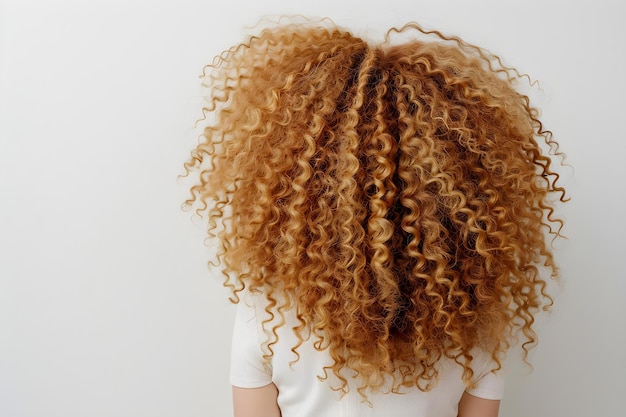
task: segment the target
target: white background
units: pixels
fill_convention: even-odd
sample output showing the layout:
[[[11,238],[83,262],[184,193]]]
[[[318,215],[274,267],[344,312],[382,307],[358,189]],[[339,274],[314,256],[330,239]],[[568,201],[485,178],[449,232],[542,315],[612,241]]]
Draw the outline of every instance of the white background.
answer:
[[[553,313],[539,320],[540,346],[532,353],[533,372],[511,360],[502,417],[623,416],[626,382],[625,185],[626,12],[623,1],[395,1],[389,0],[239,1],[84,1],[4,0],[0,10],[0,416],[15,417],[163,417],[229,416],[231,399],[227,373],[233,307],[227,302],[219,277],[210,275],[206,267],[210,249],[204,247],[202,227],[179,208],[187,192],[177,177],[199,131],[193,129],[201,104],[198,74],[215,54],[243,39],[244,27],[254,25],[260,16],[293,13],[326,17],[378,41],[388,27],[414,20],[488,48],[542,83],[532,94],[571,165],[560,170],[573,201],[559,212],[567,218],[567,240],[556,243],[563,277]]]

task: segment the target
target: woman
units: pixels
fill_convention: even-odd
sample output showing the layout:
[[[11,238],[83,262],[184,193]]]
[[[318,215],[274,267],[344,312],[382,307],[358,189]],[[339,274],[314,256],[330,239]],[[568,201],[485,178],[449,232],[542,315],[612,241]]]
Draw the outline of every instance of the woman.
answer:
[[[544,230],[558,237],[563,222],[553,217],[553,197],[566,201],[549,158],[540,148],[538,138],[556,153],[557,144],[542,125],[528,98],[513,87],[520,74],[501,65],[499,58],[457,38],[425,31],[415,24],[390,30],[384,43],[376,46],[330,24],[298,23],[268,29],[218,56],[206,78],[213,92],[204,113],[212,118],[185,169],[200,173],[187,203],[209,218],[209,234],[221,241],[218,257],[238,308],[233,340],[231,372],[235,417],[303,416],[497,416],[503,386],[498,370],[513,337],[520,337],[525,354],[537,341],[532,326],[536,312],[552,303],[539,267],[556,278],[557,271]],[[422,37],[394,45],[393,33],[414,34]]]

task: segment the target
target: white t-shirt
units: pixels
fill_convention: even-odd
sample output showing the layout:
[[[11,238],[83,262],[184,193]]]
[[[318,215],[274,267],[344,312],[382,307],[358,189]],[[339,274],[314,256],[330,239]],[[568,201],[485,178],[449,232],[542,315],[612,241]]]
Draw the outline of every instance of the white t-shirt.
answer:
[[[267,340],[261,322],[268,317],[264,307],[266,303],[264,296],[245,293],[237,308],[232,345],[230,379],[231,385],[243,388],[259,388],[273,382],[279,390],[278,403],[283,417],[440,417],[456,417],[459,400],[466,389],[461,377],[463,368],[451,360],[439,361],[439,376],[437,384],[431,391],[423,392],[416,388],[407,389],[401,394],[368,391],[369,405],[353,386],[345,396],[332,389],[332,380],[322,382],[318,379],[323,367],[333,363],[326,351],[316,351],[311,338],[298,348],[299,360],[291,364],[297,358],[291,349],[298,341],[291,328],[297,323],[295,317],[286,315],[286,323],[278,329],[279,342],[272,346],[273,354],[270,363],[264,363],[262,345]],[[491,372],[492,362],[486,357],[474,357],[472,368],[478,380],[476,387],[468,392],[477,397],[495,400],[502,399],[503,383],[499,376]]]

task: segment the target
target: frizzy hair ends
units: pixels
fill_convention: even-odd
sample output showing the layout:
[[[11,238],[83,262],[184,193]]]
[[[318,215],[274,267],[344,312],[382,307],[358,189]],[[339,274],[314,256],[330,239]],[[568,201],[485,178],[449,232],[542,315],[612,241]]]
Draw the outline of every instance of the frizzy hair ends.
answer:
[[[209,234],[219,240],[218,262],[236,301],[241,290],[263,291],[272,320],[265,345],[269,360],[285,310],[296,309],[298,324],[293,330],[301,342],[312,336],[318,350],[327,350],[334,363],[319,374],[333,373],[340,382],[339,389],[347,390],[346,368],[354,371],[362,389],[380,389],[390,377],[395,388],[416,386],[426,391],[436,381],[438,360],[451,357],[462,367],[465,384],[472,385],[472,351],[486,350],[498,368],[514,334],[521,338],[525,352],[537,342],[532,326],[536,312],[553,302],[546,292],[547,279],[558,276],[549,241],[560,233],[562,221],[554,216],[554,203],[567,200],[545,147],[558,154],[551,132],[545,130],[527,96],[515,90],[518,72],[502,65],[499,58],[458,38],[426,31],[416,24],[390,30],[384,43],[373,45],[330,23],[304,23],[274,25],[217,57],[205,78],[211,90],[203,135],[186,166],[187,172],[197,174],[187,205],[208,218]],[[421,35],[397,45],[392,42],[394,33]]]

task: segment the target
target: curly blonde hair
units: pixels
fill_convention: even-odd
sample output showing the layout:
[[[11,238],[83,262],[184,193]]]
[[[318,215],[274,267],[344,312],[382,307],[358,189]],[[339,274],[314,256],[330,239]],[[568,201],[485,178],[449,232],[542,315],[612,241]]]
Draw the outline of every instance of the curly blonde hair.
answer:
[[[559,235],[563,222],[554,216],[554,203],[567,200],[547,153],[561,155],[551,133],[543,127],[528,97],[514,88],[520,74],[483,49],[413,23],[388,32],[384,42],[375,46],[334,25],[297,23],[272,27],[217,56],[206,78],[212,92],[204,111],[207,123],[201,139],[184,168],[199,174],[186,204],[209,218],[209,235],[220,239],[219,264],[237,303],[240,290],[261,291],[268,300],[267,311],[274,320],[265,321],[270,335],[265,350],[269,359],[286,311],[296,309],[298,324],[293,329],[301,343],[313,336],[317,350],[327,350],[334,364],[320,371],[326,377],[333,372],[347,391],[346,368],[354,371],[362,389],[379,389],[390,376],[395,389],[414,386],[427,391],[437,380],[437,362],[447,356],[463,367],[463,381],[471,387],[473,351],[480,349],[491,355],[497,370],[514,334],[522,337],[525,353],[537,342],[532,326],[536,312],[552,303],[540,271],[558,276],[549,240]],[[391,42],[393,33],[421,35],[399,45]]]

